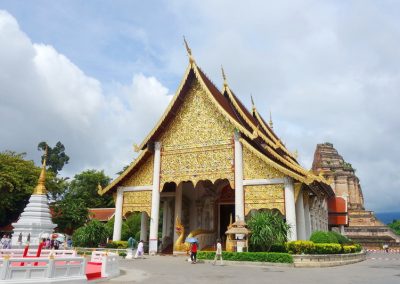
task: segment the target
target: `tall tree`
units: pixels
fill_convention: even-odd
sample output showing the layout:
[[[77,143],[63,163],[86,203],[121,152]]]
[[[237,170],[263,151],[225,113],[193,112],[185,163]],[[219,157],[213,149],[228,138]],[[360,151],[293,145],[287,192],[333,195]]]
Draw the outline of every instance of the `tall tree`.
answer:
[[[92,170],[86,170],[74,176],[74,179],[70,183],[68,192],[73,195],[82,199],[85,200],[86,207],[91,208],[107,208],[114,207],[114,203],[113,199],[111,195],[106,195],[100,196],[98,193],[98,187],[99,183],[103,188],[107,186],[111,180],[109,177],[104,174],[104,171]]]
[[[40,172],[40,168],[34,165],[33,161],[28,161],[24,159],[26,154],[24,153],[18,153],[10,151],[0,152],[0,226],[5,225],[16,220],[26,205],[32,192],[37,183]]]
[[[50,170],[57,175],[59,171],[61,171],[65,164],[68,164],[69,158],[69,157],[65,152],[65,147],[59,140],[53,148],[49,146],[46,142],[43,141],[38,144],[38,150],[43,150],[44,152],[47,148],[47,161],[48,169]],[[43,163],[44,156],[43,154],[42,157],[42,161]]]

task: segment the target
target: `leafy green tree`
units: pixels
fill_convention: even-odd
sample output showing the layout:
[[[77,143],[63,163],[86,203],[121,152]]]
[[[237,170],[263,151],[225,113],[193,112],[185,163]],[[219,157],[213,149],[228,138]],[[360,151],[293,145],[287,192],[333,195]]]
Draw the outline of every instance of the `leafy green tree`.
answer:
[[[106,195],[100,196],[98,193],[98,187],[99,183],[102,187],[106,187],[109,183],[111,179],[105,175],[103,171],[93,170],[86,170],[76,175],[69,185],[68,193],[78,198],[84,199],[86,207],[91,208],[110,208],[114,207],[114,201],[111,195]]]
[[[40,168],[34,165],[33,161],[28,161],[24,159],[26,154],[24,153],[18,153],[10,151],[0,152],[0,191],[1,195],[0,202],[0,226],[6,225],[11,221],[15,221],[23,210],[27,203],[37,183],[40,172]]]
[[[49,170],[50,170],[57,175],[59,171],[61,171],[65,164],[68,164],[69,158],[69,157],[65,152],[65,147],[60,141],[55,144],[54,148],[53,148],[49,146],[46,142],[43,141],[38,144],[38,150],[42,150],[45,151],[47,147],[47,165]],[[44,157],[44,153],[42,156],[42,163],[43,161]]]
[[[287,241],[287,236],[290,226],[285,222],[280,214],[274,212],[266,211],[258,211],[250,217],[247,223],[251,232],[250,241],[251,249],[254,251],[270,251],[272,245],[281,245]]]
[[[400,235],[400,220],[393,220],[393,222],[388,224],[389,227],[396,232],[396,234]]]
[[[92,220],[82,227],[78,228],[74,233],[72,237],[73,245],[79,247],[97,247],[101,244],[105,244],[107,239],[107,230],[106,226],[102,223],[96,220]]]
[[[54,214],[53,218],[53,222],[57,224],[57,230],[64,233],[71,235],[75,229],[80,227],[84,225],[88,220],[88,210],[86,206],[85,201],[81,198],[77,198],[70,194],[65,194],[64,198],[54,203],[52,206]]]
[[[141,214],[136,212],[131,215],[125,220],[124,220],[122,224],[121,235],[121,240],[127,241],[130,237],[136,238],[137,242],[140,236],[141,222]],[[111,218],[106,224],[106,225],[108,232],[108,236],[111,240],[113,234],[114,222],[114,218]]]

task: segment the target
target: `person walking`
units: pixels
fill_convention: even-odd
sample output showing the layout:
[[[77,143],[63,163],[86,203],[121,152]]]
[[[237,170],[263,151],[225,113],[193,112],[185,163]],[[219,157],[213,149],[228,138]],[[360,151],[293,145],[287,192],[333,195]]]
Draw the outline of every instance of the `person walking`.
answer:
[[[191,243],[190,250],[191,254],[191,258],[192,264],[196,264],[197,260],[197,243],[195,242],[193,243]]]
[[[144,258],[144,247],[143,240],[141,240],[138,245],[137,250],[135,255],[135,259],[139,257]]]
[[[220,260],[220,265],[223,265],[222,250],[222,246],[221,241],[219,238],[217,241],[215,257],[214,258],[213,265],[215,265],[217,260],[218,260],[219,257]]]

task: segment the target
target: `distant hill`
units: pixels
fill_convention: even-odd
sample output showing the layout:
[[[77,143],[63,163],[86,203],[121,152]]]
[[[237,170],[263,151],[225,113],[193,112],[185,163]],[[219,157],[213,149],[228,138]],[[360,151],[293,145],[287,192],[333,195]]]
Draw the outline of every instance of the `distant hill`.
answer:
[[[382,212],[380,213],[376,212],[375,214],[380,221],[386,224],[391,223],[394,219],[399,220],[400,220],[400,212]]]

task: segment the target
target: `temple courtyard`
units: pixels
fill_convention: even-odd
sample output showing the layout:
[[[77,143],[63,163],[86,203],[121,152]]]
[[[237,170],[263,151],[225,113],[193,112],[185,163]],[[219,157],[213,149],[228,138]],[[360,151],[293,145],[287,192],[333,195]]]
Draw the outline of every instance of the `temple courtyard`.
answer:
[[[383,284],[400,283],[400,253],[369,253],[366,261],[354,264],[342,266],[323,268],[297,268],[280,266],[228,265],[221,266],[208,263],[198,263],[193,265],[185,261],[184,257],[161,256],[149,257],[145,259],[131,260],[122,260],[120,264],[121,266],[121,276],[102,283],[192,283],[239,283],[243,284],[258,283],[279,283],[283,284],[302,283],[344,284],[349,283],[353,284],[362,283],[379,283]]]

